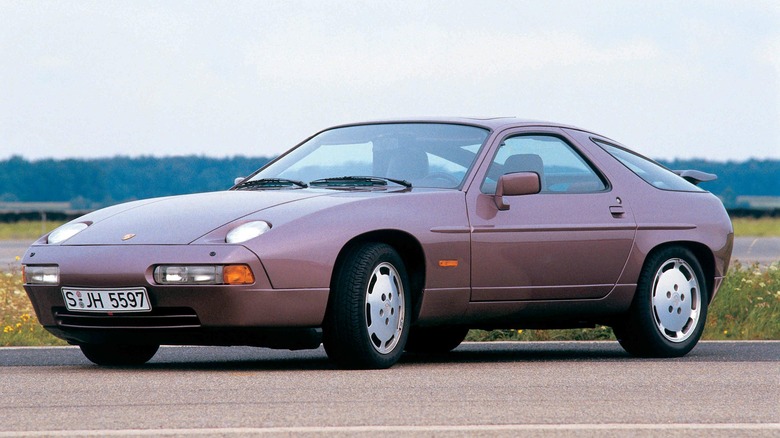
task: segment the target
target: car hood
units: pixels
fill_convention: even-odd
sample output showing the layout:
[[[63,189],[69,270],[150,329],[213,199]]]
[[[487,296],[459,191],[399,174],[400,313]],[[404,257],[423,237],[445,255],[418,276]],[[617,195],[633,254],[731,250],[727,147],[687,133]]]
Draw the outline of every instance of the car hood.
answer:
[[[80,218],[75,221],[91,223],[88,228],[62,243],[64,245],[164,244],[188,244],[217,228],[248,215],[268,208],[327,194],[304,190],[268,190],[264,191],[226,191],[158,198],[121,204],[96,211]]]

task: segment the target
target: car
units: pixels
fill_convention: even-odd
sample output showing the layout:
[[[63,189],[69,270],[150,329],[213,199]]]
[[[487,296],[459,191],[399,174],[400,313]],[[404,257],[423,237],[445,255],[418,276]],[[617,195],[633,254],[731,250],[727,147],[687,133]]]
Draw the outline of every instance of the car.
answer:
[[[625,351],[639,357],[678,357],[687,354],[700,339],[709,307],[728,269],[733,241],[733,227],[720,200],[697,185],[716,176],[695,170],[672,171],[602,135],[563,124],[511,118],[421,118],[345,124],[320,131],[224,191],[140,200],[107,207],[80,217],[37,239],[22,258],[24,286],[45,329],[79,348],[90,361],[100,365],[140,365],[151,359],[161,345],[242,345],[294,349],[323,347],[331,360],[342,368],[378,369],[392,367],[404,353],[445,354],[460,345],[470,329],[538,329],[610,326]]]

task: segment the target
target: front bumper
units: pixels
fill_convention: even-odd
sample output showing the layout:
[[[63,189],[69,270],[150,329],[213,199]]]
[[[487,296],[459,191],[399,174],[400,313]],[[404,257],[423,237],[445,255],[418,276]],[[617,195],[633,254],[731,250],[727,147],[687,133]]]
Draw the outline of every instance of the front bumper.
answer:
[[[253,252],[240,245],[163,245],[49,246],[31,246],[22,262],[26,265],[56,265],[60,267],[60,285],[24,285],[41,324],[57,336],[75,343],[112,341],[120,338],[126,341],[139,337],[152,343],[181,344],[257,345],[252,339],[255,332],[258,338],[265,337],[257,330],[300,329],[321,327],[328,301],[328,288],[273,289],[261,262]],[[116,314],[67,311],[61,291],[62,287],[93,288],[141,287],[147,288],[152,312]],[[157,285],[153,277],[154,267],[161,264],[248,264],[255,275],[255,283],[250,285]]]

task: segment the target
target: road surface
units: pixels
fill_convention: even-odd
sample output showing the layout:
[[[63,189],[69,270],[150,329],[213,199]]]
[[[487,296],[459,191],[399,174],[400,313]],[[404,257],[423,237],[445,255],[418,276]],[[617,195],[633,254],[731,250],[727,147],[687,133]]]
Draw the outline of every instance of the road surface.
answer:
[[[689,437],[780,436],[780,342],[703,342],[682,359],[637,359],[629,356],[614,342],[548,342],[542,343],[465,343],[449,356],[434,358],[407,356],[390,370],[348,371],[335,369],[321,350],[294,352],[238,347],[164,347],[147,366],[138,368],[102,368],[89,364],[75,348],[0,348],[0,437],[17,436],[378,436],[382,437],[413,436],[642,436]]]

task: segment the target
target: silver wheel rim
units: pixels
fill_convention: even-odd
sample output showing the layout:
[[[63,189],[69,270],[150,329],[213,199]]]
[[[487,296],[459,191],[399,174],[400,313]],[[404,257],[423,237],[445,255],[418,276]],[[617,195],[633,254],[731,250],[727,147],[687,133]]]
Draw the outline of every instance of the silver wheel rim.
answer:
[[[665,339],[676,343],[686,341],[694,332],[698,325],[700,317],[701,292],[698,280],[692,267],[684,259],[674,258],[663,263],[654,276],[652,301],[654,320],[659,331]]]
[[[398,343],[403,329],[405,313],[403,284],[397,271],[392,264],[383,262],[374,269],[370,277],[366,292],[366,325],[371,344],[378,353],[385,354],[392,352]]]

